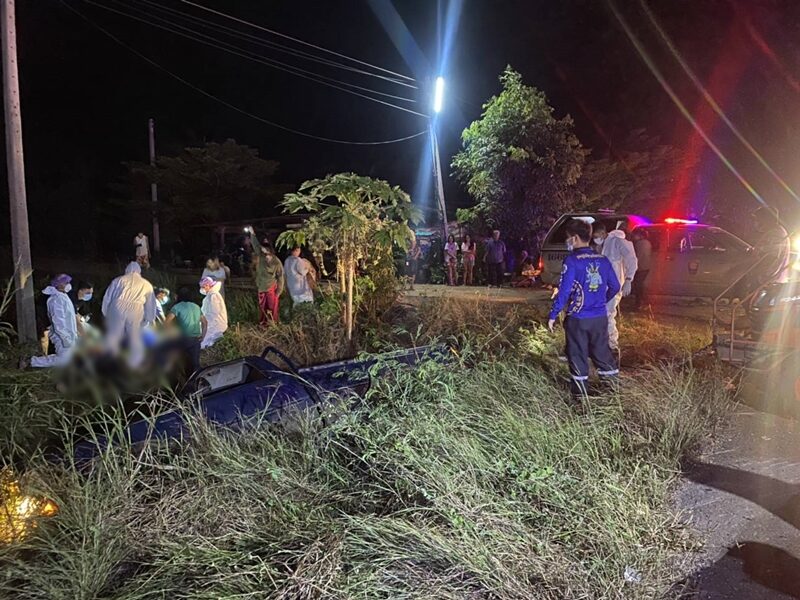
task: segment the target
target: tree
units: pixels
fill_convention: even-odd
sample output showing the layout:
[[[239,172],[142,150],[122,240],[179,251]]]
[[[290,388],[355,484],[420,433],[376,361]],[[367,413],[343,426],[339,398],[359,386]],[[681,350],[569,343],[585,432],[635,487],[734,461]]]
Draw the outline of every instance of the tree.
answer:
[[[463,149],[454,157],[452,164],[456,175],[477,202],[475,215],[505,231],[508,237],[524,240],[530,243],[557,216],[570,208],[577,199],[574,189],[579,179],[588,152],[574,135],[572,117],[556,119],[544,93],[532,87],[524,85],[520,74],[508,66],[500,77],[503,91],[484,104],[481,117],[462,132]]]
[[[660,143],[658,138],[648,136],[642,129],[633,131],[619,149],[614,151],[610,156],[587,161],[577,187],[580,197],[578,201],[582,209],[593,210],[603,208],[638,213],[657,218],[665,206],[669,206],[676,175],[685,170],[691,171],[694,165],[686,163],[686,157],[672,146]]]
[[[344,318],[348,341],[352,341],[353,321],[353,300],[358,266],[363,261],[391,251],[393,243],[407,249],[414,235],[409,223],[416,223],[420,217],[419,211],[412,206],[410,196],[397,186],[391,186],[388,182],[350,173],[342,173],[304,182],[296,193],[287,194],[281,204],[285,213],[306,213],[310,215],[300,228],[282,232],[277,241],[278,246],[308,245],[324,270],[323,254],[328,251],[334,252],[337,263],[337,275],[345,301]]]
[[[162,156],[158,158],[156,167],[137,162],[125,163],[129,171],[129,178],[135,188],[136,182],[149,184],[154,181],[159,185],[159,217],[162,223],[178,229],[191,225],[230,219],[251,217],[258,206],[266,203],[273,207],[279,201],[282,190],[272,182],[279,163],[259,158],[257,149],[238,144],[230,139],[222,143],[207,143],[202,147],[188,147],[175,156]],[[133,202],[133,207],[149,211],[149,196],[141,193]]]

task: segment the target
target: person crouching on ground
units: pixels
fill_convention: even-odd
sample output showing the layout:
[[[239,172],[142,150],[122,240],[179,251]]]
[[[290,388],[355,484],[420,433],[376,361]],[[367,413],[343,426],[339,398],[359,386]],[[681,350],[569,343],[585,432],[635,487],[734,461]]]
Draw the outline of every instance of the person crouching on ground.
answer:
[[[283,265],[276,255],[269,240],[265,238],[259,243],[253,229],[248,227],[252,246],[255,252],[255,277],[258,293],[259,315],[259,325],[264,326],[279,322],[279,299],[285,284]]]
[[[190,363],[192,373],[200,369],[200,347],[203,333],[202,324],[203,315],[200,307],[192,300],[190,290],[182,286],[177,293],[176,301],[165,318],[168,325],[174,322],[181,336],[181,345]]]
[[[20,360],[20,367],[24,368],[29,365],[36,368],[46,368],[65,365],[70,359],[75,349],[78,337],[77,320],[73,303],[68,294],[71,290],[71,277],[66,274],[60,274],[51,280],[50,285],[43,290],[43,294],[49,296],[47,303],[47,312],[50,323],[49,338],[55,349],[55,355],[38,356],[32,357],[29,361],[25,359]]]
[[[201,294],[205,296],[201,307],[202,317],[201,321],[202,331],[201,350],[210,347],[223,336],[228,327],[228,320],[225,302],[220,293],[222,283],[207,277],[200,280],[199,285]]]
[[[590,357],[601,379],[608,382],[616,380],[619,372],[615,357],[609,346],[607,302],[616,296],[620,290],[619,280],[610,261],[590,247],[592,233],[590,224],[573,218],[566,226],[566,244],[573,249],[564,260],[561,278],[549,317],[548,327],[552,333],[558,315],[566,308],[564,327],[566,339],[566,351],[571,377],[570,389],[574,400],[588,397],[587,385]]]

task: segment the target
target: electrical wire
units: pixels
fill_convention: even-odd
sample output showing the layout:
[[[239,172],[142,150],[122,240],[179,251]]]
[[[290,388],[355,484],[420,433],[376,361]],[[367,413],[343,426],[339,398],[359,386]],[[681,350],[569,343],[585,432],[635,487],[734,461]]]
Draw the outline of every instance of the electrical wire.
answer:
[[[280,66],[286,63],[274,64],[277,62],[259,56],[246,53],[247,52],[225,43],[207,41],[192,35],[181,32],[166,26],[157,24],[144,18],[133,15],[102,4],[92,0],[81,0],[84,2],[111,12],[149,25],[172,33],[197,42],[264,65],[336,89],[340,90],[371,101],[422,117],[428,117],[425,114],[348,89],[342,85],[355,87],[363,90],[365,89],[373,93],[384,94],[379,92],[316,74],[316,77],[302,74],[291,68]],[[340,85],[324,81],[319,78],[337,81]],[[209,37],[199,33],[197,35]]]
[[[395,76],[410,81],[417,81],[411,77],[403,75],[351,57],[325,48],[293,37],[282,33],[233,16],[196,3],[189,0],[178,0],[181,2],[199,9],[260,30],[282,38],[290,40],[302,45],[316,49],[354,62]]]
[[[284,131],[308,138],[326,142],[349,145],[366,146],[383,145],[401,142],[426,135],[427,129],[414,134],[394,139],[377,141],[351,141],[319,136],[282,125],[273,121],[268,120],[230,103],[199,87],[180,76],[138,51],[70,5],[64,0],[56,0],[63,6],[101,32],[116,43],[152,66],[175,79],[196,92],[234,111],[260,122]]]
[[[288,47],[277,42],[268,41],[259,36],[246,33],[237,29],[220,24],[210,20],[201,18],[170,7],[164,6],[151,0],[137,0],[141,3],[147,4],[156,10],[169,13],[186,20],[191,21],[200,26],[215,30],[219,33],[233,37],[305,60],[316,62],[331,67],[346,70],[358,74],[377,78],[395,84],[418,90],[416,85],[387,76],[371,72],[335,61],[316,56],[305,51]]]
[[[207,43],[190,36],[198,36],[211,41],[207,44],[257,62],[296,74],[303,73],[320,79],[367,92],[407,102],[416,103],[416,99],[391,94],[343,81],[301,68],[294,65],[259,55],[205,34],[189,27],[182,26],[167,19],[150,14],[149,17],[191,33],[183,34],[166,26],[161,26],[148,20],[147,17],[140,17],[120,12],[91,0],[84,0],[88,3],[137,20],[145,23],[188,38],[201,43]],[[143,12],[141,9],[125,4],[119,0],[109,0],[126,8]],[[243,51],[247,56],[238,53]],[[221,44],[224,48],[216,45]]]

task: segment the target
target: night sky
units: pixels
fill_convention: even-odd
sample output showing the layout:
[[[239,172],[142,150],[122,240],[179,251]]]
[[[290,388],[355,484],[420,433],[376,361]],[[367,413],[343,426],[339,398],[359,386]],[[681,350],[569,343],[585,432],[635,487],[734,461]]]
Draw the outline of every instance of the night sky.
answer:
[[[439,41],[448,27],[446,1],[396,0],[393,5],[422,55],[397,50],[375,11],[389,2],[362,0],[267,2],[260,0],[201,0],[207,6],[394,71],[422,79],[443,65],[448,88],[439,136],[446,175],[462,129],[480,115],[481,104],[499,90],[498,75],[508,63],[522,73],[526,82],[545,91],[558,116],[573,115],[579,139],[599,157],[621,144],[631,130],[642,128],[699,159],[697,168],[675,173],[677,203],[688,212],[713,194],[718,205],[730,203],[730,217],[757,204],[692,130],[646,67],[603,0],[465,0],[448,53]],[[124,172],[122,161],[147,159],[147,118],[156,119],[158,152],[173,153],[183,147],[231,138],[259,149],[262,157],[280,161],[279,180],[290,183],[345,170],[390,180],[408,190],[421,205],[431,204],[432,189],[422,187],[420,162],[428,157],[427,136],[387,146],[343,146],[303,138],[265,125],[214,102],[143,61],[54,0],[17,2],[25,150],[34,256],[58,248],[80,254],[81,229],[105,227],[109,198]],[[678,49],[741,132],[789,186],[800,189],[800,52],[800,2],[769,0],[652,0],[650,6]],[[320,136],[362,141],[395,138],[425,130],[426,120],[242,59],[110,12],[82,0],[64,1],[141,53],[208,92],[260,117]],[[690,111],[748,182],[792,220],[797,218],[797,204],[707,107],[646,18],[639,0],[617,0],[618,6]],[[427,113],[430,101],[412,90],[288,57],[269,49],[251,46],[269,59],[286,61],[327,76],[397,94],[408,92],[421,101],[410,106]],[[160,12],[141,0],[97,0],[98,4],[153,20],[159,17],[185,24],[176,14]],[[176,0],[160,0],[161,6],[215,21],[273,41],[281,40],[198,11]],[[465,192],[448,175],[445,192],[450,209],[471,203]],[[9,245],[6,226],[0,233],[0,245]],[[131,230],[118,232],[126,241],[135,231]]]

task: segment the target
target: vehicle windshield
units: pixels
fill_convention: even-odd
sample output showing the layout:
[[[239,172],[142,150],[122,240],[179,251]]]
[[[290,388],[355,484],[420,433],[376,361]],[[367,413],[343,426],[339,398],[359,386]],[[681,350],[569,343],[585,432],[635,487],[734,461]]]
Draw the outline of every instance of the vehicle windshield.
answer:
[[[543,244],[550,245],[564,244],[566,240],[566,225],[573,216],[566,216],[550,233]],[[591,218],[594,222],[599,221],[603,223],[608,231],[615,230],[624,216],[618,215],[607,215],[597,214],[595,215],[580,215],[581,218]]]

